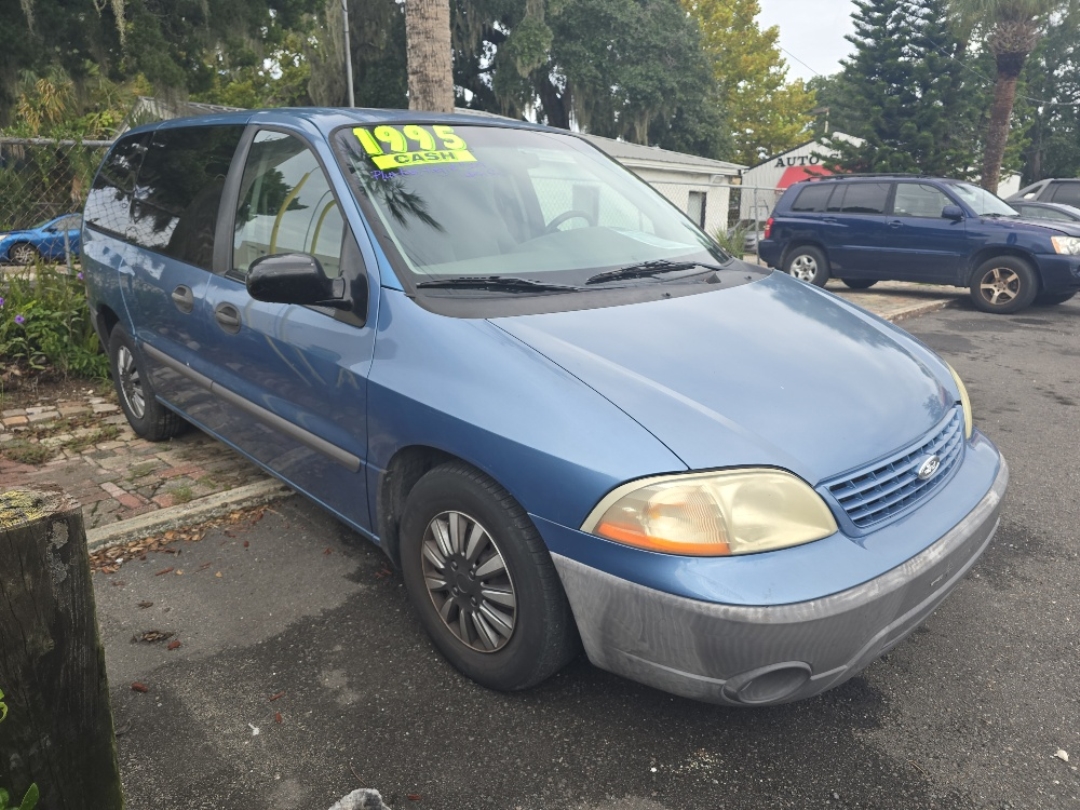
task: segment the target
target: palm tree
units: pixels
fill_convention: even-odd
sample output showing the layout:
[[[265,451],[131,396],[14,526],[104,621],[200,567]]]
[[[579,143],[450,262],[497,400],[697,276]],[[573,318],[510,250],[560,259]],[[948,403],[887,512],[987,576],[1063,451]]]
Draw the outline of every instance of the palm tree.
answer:
[[[997,193],[1001,166],[1008,138],[1017,82],[1027,58],[1034,49],[1043,30],[1054,12],[1062,12],[1076,4],[1076,0],[950,0],[950,12],[958,28],[962,40],[967,41],[976,33],[980,34],[996,61],[996,81],[983,159],[981,184],[988,190]]]
[[[409,109],[439,112],[453,112],[453,87],[449,0],[405,0],[406,28],[406,49],[408,69]]]

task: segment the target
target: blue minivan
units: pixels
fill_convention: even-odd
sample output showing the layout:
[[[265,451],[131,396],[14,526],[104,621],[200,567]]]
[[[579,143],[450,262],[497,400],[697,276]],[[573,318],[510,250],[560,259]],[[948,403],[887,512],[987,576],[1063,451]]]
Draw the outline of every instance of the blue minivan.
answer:
[[[493,118],[400,111],[294,109],[227,114],[141,127],[119,138],[99,170],[85,207],[83,249],[91,314],[108,352],[121,405],[136,434],[164,441],[191,423],[250,458],[377,544],[399,568],[420,622],[444,656],[469,677],[494,689],[521,689],[539,683],[583,650],[596,665],[679,695],[745,707],[805,698],[842,683],[911,633],[958,584],[994,536],[1009,472],[1001,454],[976,428],[964,386],[950,367],[907,333],[819,289],[734,259],[654,190],[582,139],[566,132]]]
[[[910,175],[839,175],[800,182],[788,188],[777,203],[758,248],[759,256],[771,267],[782,269],[798,279],[822,286],[833,276],[854,289],[866,289],[880,280],[899,280],[968,287],[975,306],[988,313],[1013,313],[1031,304],[1052,305],[1066,302],[1080,290],[1080,223],[1027,219],[989,191],[962,181]]]

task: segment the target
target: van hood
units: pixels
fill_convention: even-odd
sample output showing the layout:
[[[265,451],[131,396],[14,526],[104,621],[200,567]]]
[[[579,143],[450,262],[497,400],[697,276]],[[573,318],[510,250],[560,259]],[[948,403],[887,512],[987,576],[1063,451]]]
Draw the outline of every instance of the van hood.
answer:
[[[957,399],[945,364],[908,334],[831,294],[776,272],[759,281],[712,292],[624,306],[492,319],[492,323],[576,376],[642,425],[693,470],[746,465],[775,466],[791,470],[812,484],[862,466],[913,443],[940,422]]]

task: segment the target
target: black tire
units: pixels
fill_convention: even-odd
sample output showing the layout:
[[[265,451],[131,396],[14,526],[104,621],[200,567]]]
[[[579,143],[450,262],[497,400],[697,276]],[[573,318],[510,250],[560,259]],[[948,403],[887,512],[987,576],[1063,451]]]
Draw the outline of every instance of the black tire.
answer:
[[[1070,300],[1076,295],[1075,291],[1071,292],[1047,293],[1041,293],[1037,294],[1033,302],[1034,306],[1052,306],[1064,303]]]
[[[148,377],[145,373],[145,361],[136,348],[132,339],[120,325],[113,328],[109,338],[109,350],[110,368],[121,407],[134,432],[139,436],[150,441],[163,441],[178,435],[187,427],[187,423],[178,415],[158,402]]]
[[[973,276],[970,286],[970,293],[976,307],[985,312],[999,314],[1007,314],[1016,312],[1030,305],[1035,298],[1038,291],[1038,283],[1034,272],[1027,262],[1017,257],[1006,255],[992,258],[980,265]]]
[[[10,261],[14,264],[26,266],[35,263],[40,257],[39,251],[32,245],[28,243],[19,243],[14,245],[9,249],[8,254]]]
[[[871,279],[850,279],[844,278],[840,280],[850,289],[857,290],[868,289],[877,283],[877,280]]]
[[[830,276],[830,268],[825,254],[817,247],[806,245],[791,249],[785,258],[784,269],[788,274],[798,279],[823,288]]]
[[[529,688],[552,675],[578,654],[580,644],[571,610],[546,546],[522,507],[498,484],[463,462],[451,462],[427,472],[409,493],[401,526],[401,565],[405,585],[423,626],[440,652],[465,675],[488,688],[507,691]],[[457,521],[456,542],[450,541],[451,521]]]

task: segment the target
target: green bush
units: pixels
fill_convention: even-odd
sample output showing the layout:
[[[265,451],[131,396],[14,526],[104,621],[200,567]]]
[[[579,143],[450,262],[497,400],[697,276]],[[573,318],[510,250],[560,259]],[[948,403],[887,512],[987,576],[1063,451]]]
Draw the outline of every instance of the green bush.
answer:
[[[39,799],[39,790],[35,784],[30,785],[21,802],[17,804],[11,804],[12,798],[7,790],[0,788],[0,810],[33,810],[37,804]],[[8,711],[8,706],[3,702],[4,694],[0,689],[0,722],[7,718]]]
[[[108,375],[108,362],[101,349],[90,320],[81,272],[71,276],[66,269],[40,263],[34,267],[0,271],[0,355],[9,363],[28,372],[54,371],[60,375],[102,379]]]

